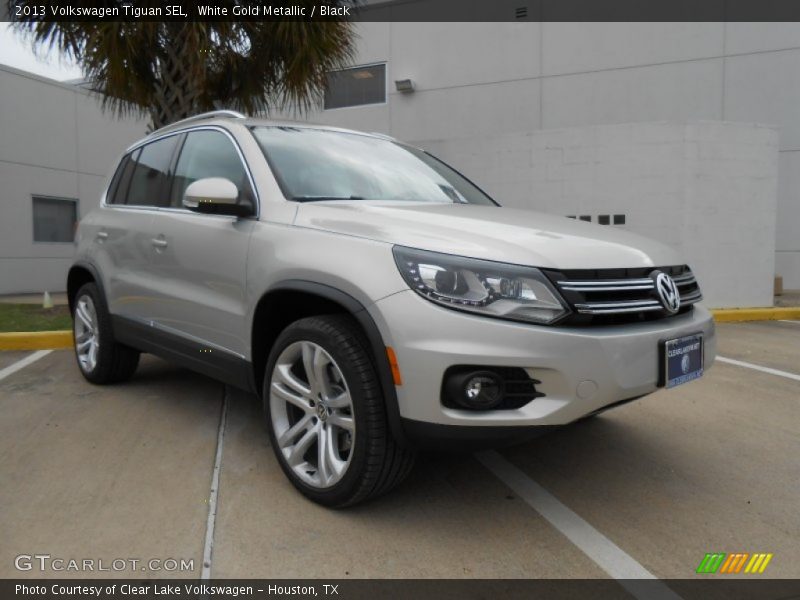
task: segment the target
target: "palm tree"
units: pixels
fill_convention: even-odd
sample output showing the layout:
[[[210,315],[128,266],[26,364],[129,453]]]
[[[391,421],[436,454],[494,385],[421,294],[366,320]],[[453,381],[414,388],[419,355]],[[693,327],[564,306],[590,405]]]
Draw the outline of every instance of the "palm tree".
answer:
[[[225,107],[252,114],[287,108],[303,112],[319,102],[324,91],[327,72],[344,66],[351,60],[354,50],[352,25],[344,21],[285,21],[154,22],[150,21],[124,22],[26,21],[17,23],[16,27],[31,36],[35,45],[54,48],[78,62],[91,89],[102,95],[104,107],[120,115],[128,114],[149,115],[153,130],[199,112]],[[94,5],[122,6],[123,0],[109,0]],[[8,0],[12,15],[17,0]],[[340,4],[340,0],[328,0],[331,5]],[[235,2],[216,2],[231,7]]]

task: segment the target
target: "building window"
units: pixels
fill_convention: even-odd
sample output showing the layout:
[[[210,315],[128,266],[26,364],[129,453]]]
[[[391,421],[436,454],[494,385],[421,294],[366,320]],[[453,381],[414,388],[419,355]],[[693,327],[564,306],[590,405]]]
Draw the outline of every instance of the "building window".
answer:
[[[363,66],[329,72],[327,76],[327,81],[324,99],[324,106],[326,110],[338,108],[381,103],[386,103],[386,64]]]
[[[34,242],[49,242],[70,243],[74,241],[74,233],[77,220],[77,199],[71,199],[41,197],[33,197],[33,236]]]
[[[613,221],[614,225],[624,225],[626,222],[626,215],[622,214],[617,214],[613,215]]]
[[[610,223],[610,215],[599,215],[598,218],[598,224],[603,225],[609,225]]]
[[[587,222],[591,222],[592,218],[590,215],[581,215],[580,217],[579,215],[579,220]]]

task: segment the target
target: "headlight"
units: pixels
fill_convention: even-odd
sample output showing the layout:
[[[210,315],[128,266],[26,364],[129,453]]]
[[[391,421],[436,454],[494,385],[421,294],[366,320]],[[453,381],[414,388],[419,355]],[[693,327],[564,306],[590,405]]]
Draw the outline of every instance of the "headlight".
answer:
[[[410,287],[427,299],[451,308],[504,319],[543,324],[550,324],[566,315],[569,311],[545,276],[535,268],[462,257],[395,246],[393,250],[396,263],[403,277]]]

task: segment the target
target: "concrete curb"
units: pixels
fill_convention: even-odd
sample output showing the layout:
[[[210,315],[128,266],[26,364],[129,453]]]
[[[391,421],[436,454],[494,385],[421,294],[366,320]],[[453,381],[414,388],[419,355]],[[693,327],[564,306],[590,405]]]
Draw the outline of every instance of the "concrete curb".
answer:
[[[68,330],[60,331],[24,332],[18,332],[0,333],[0,350],[31,350],[54,349],[71,348],[73,344],[72,332]]]
[[[71,348],[73,344],[72,332],[68,330],[60,331],[22,332],[0,333],[0,350],[30,350]],[[779,320],[800,320],[800,307],[776,307],[772,308],[710,309],[716,322],[733,322]]]
[[[716,322],[734,322],[753,321],[776,320],[800,320],[800,307],[773,307],[771,308],[749,308],[727,309],[712,309],[711,311]]]

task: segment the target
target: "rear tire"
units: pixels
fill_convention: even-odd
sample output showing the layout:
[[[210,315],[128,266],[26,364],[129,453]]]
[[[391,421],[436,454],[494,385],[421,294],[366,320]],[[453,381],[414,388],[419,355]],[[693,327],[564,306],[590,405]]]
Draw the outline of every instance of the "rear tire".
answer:
[[[95,283],[87,283],[78,290],[73,303],[73,338],[76,358],[82,375],[93,384],[107,384],[125,381],[133,375],[138,365],[140,353],[129,347],[116,342],[113,335],[111,319],[105,300]]]
[[[351,506],[379,496],[399,484],[408,475],[413,465],[415,454],[398,446],[390,432],[383,395],[368,345],[354,320],[344,315],[329,315],[302,319],[287,327],[276,340],[267,362],[263,393],[264,413],[272,447],[283,471],[295,487],[310,500],[329,507]]]

